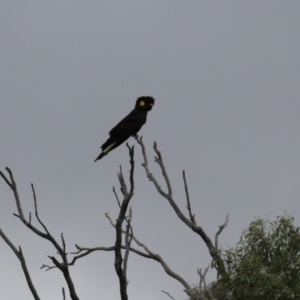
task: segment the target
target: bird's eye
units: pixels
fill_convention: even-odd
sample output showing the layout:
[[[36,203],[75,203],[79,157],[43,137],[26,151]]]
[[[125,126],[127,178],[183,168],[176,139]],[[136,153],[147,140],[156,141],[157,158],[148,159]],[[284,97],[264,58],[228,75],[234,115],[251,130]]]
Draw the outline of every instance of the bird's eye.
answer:
[[[139,105],[142,106],[146,105],[145,104],[145,102],[144,101],[140,101]]]

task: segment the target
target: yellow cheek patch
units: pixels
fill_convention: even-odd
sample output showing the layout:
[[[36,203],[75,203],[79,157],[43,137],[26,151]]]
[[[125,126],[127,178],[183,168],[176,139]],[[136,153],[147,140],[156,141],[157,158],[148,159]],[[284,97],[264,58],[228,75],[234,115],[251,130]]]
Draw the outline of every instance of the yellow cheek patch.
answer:
[[[139,104],[141,106],[145,106],[145,102],[144,101],[140,101]]]

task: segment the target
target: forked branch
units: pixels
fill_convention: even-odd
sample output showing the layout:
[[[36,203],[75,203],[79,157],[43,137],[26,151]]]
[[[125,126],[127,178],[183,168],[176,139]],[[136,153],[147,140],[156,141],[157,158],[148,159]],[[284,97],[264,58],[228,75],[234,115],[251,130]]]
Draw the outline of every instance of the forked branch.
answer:
[[[19,250],[17,250],[17,249],[14,245],[4,233],[0,227],[0,235],[6,243],[12,250],[20,261],[21,263],[22,269],[26,279],[27,283],[32,294],[35,300],[40,300],[40,298],[34,286],[29,273],[26,263],[25,258],[22,251],[21,247],[19,245]]]
[[[202,274],[202,269],[197,268],[197,272],[200,278],[199,285],[199,293],[203,292],[202,291],[202,284],[203,282],[204,290],[207,294],[208,294],[210,298],[208,299],[215,300],[216,300],[213,296],[209,290],[207,286],[205,277],[209,269],[209,267],[207,267],[207,269],[206,267],[204,271]]]
[[[188,283],[178,274],[174,272],[160,255],[155,253],[148,248],[145,244],[139,241],[133,233],[131,233],[130,236],[132,239],[137,245],[145,250],[145,252],[142,252],[134,248],[130,247],[130,251],[135,253],[146,258],[152,259],[160,263],[163,268],[167,274],[178,281],[184,286],[186,294],[187,293],[190,297],[192,294],[192,289]],[[108,213],[104,214],[110,222],[111,225],[116,228],[116,225],[112,220]],[[122,232],[125,236],[126,232],[127,231],[123,230],[122,231]]]
[[[35,190],[33,184],[31,184],[33,195],[34,203],[35,215],[39,223],[42,227],[44,231],[42,231],[31,224],[31,213],[29,217],[29,221],[27,221],[24,215],[17,187],[12,171],[7,167],[6,168],[9,175],[9,179],[1,170],[0,173],[1,176],[7,184],[12,190],[14,195],[16,206],[19,214],[13,214],[21,220],[23,224],[37,235],[49,241],[55,248],[62,259],[62,262],[60,262],[54,257],[49,256],[49,257],[57,268],[62,272],[67,283],[69,290],[71,299],[76,300],[80,300],[76,293],[74,285],[69,272],[69,265],[67,257],[65,242],[62,235],[62,246],[56,241],[40,218],[38,213],[37,204],[37,200]],[[17,252],[10,246],[19,259],[23,259],[25,265],[25,260],[22,253],[21,248]],[[27,269],[22,268],[29,286],[28,277],[26,274]],[[42,268],[46,267],[44,264]],[[53,268],[52,266],[47,269]],[[2,234],[2,238],[4,238]]]
[[[192,214],[188,189],[185,176],[185,172],[183,172],[183,176],[184,186],[186,194],[187,200],[187,207],[189,214],[189,219],[185,216],[176,203],[172,195],[172,190],[169,178],[163,160],[161,153],[157,148],[157,144],[155,141],[153,147],[156,154],[154,161],[158,164],[161,170],[162,174],[167,186],[167,192],[163,191],[161,187],[156,179],[150,171],[145,147],[142,140],[142,137],[136,140],[141,147],[144,161],[142,165],[144,167],[146,174],[148,178],[154,185],[156,189],[169,203],[179,218],[184,223],[192,230],[200,236],[205,243],[214,262],[219,274],[226,280],[228,279],[228,275],[222,259],[219,253],[218,248],[214,245],[212,241],[205,232],[202,227],[196,224],[195,215]],[[218,236],[227,224],[224,227],[220,232],[217,236]]]

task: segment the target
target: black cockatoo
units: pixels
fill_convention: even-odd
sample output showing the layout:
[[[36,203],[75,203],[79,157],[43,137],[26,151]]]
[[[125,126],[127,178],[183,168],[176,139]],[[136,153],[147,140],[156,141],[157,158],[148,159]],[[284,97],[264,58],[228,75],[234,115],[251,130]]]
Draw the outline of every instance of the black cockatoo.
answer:
[[[151,110],[154,104],[155,100],[153,97],[147,96],[143,96],[141,97],[137,98],[135,108],[123,119],[109,132],[110,137],[108,139],[101,147],[102,151],[99,155],[94,161],[100,160],[103,156],[107,155],[110,151],[116,148],[124,142],[131,136],[135,136],[141,128],[146,122],[147,116],[147,112]]]

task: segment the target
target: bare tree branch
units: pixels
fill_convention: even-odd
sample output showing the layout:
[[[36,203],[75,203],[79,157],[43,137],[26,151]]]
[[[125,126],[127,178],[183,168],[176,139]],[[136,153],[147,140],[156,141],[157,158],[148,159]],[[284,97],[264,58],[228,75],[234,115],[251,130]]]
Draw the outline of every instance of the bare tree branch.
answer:
[[[126,277],[127,259],[124,267],[124,264],[122,268],[123,261],[121,249],[122,249],[122,225],[124,221],[129,203],[133,195],[134,187],[134,181],[133,177],[134,173],[134,146],[130,147],[127,142],[127,146],[129,150],[130,162],[131,167],[130,170],[130,192],[128,193],[127,187],[124,178],[121,166],[120,168],[120,172],[118,173],[118,177],[124,198],[122,202],[118,218],[116,222],[116,231],[115,254],[115,269],[119,279],[121,299],[126,300],[128,299],[127,290],[127,277]],[[127,253],[127,258],[128,260],[128,251]]]
[[[0,228],[0,235],[3,239],[13,251],[19,260],[20,260],[23,272],[25,276],[27,283],[32,294],[35,300],[40,300],[40,298],[34,286],[30,276],[22,250],[20,246],[19,247],[19,252],[17,249]]]
[[[157,155],[154,160],[157,164],[158,163],[161,169],[163,176],[165,179],[167,185],[168,191],[168,195],[171,199],[172,195],[172,189],[171,184],[169,179],[164,165],[163,160],[161,153],[157,148],[157,144],[158,143],[154,142],[154,148],[155,152]]]
[[[174,298],[167,292],[163,290],[161,292],[166,294],[167,295],[172,299],[175,300],[175,298]]]
[[[123,268],[125,276],[127,276],[127,265],[129,256],[131,240],[132,240],[132,229],[131,225],[132,213],[132,209],[130,206],[129,211],[129,216],[127,222],[125,238],[125,245],[126,249],[124,257]]]
[[[13,187],[11,183],[7,178],[3,172],[1,170],[0,173],[1,176],[10,188],[13,189]],[[7,167],[6,169],[8,169]]]
[[[120,172],[118,173],[117,174],[120,185],[120,189],[124,197],[127,193],[128,195],[127,188],[127,187],[124,177],[123,178],[122,166],[120,166]]]
[[[191,223],[195,225],[197,225],[195,219],[195,215],[192,214],[191,208],[189,195],[187,183],[185,174],[185,170],[183,170],[183,178],[185,191],[186,195],[187,203],[187,207],[189,214]]]
[[[65,291],[64,287],[62,288],[63,300],[67,299],[65,297]]]
[[[205,267],[204,273],[202,275],[202,269],[197,268],[197,273],[198,273],[200,278],[199,287],[199,293],[201,292],[202,288],[202,284],[203,282],[205,292],[209,295],[210,299],[215,300],[216,300],[211,293],[208,288],[206,282],[205,277],[209,269],[209,265],[206,269]]]
[[[56,249],[58,253],[62,259],[61,263],[57,261],[55,257],[49,257],[57,268],[61,270],[68,285],[69,290],[71,299],[76,300],[80,300],[76,293],[75,288],[68,269],[69,265],[66,251],[65,242],[62,235],[62,241],[63,247],[61,247],[50,233],[45,225],[44,225],[39,216],[37,206],[37,200],[35,190],[33,184],[31,184],[33,195],[34,202],[35,212],[36,217],[39,223],[43,228],[44,232],[38,229],[31,224],[31,213],[29,217],[29,222],[25,219],[20,200],[17,188],[12,171],[7,167],[5,168],[9,174],[10,180],[0,171],[0,174],[5,181],[12,190],[13,191],[18,213],[13,215],[17,216],[21,220],[24,225],[36,234],[52,243],[52,244]]]
[[[37,206],[37,202],[34,186],[35,185],[31,184],[33,195],[34,201],[35,215],[38,221],[44,229],[47,234],[50,235],[47,228],[43,223],[39,217],[38,212]]]
[[[119,209],[121,206],[117,193],[115,189],[115,187],[112,188],[114,189],[112,189],[118,203]]]
[[[80,246],[76,244],[75,246],[79,250],[75,252],[71,252],[71,254],[78,254],[80,255],[74,256],[72,260],[69,264],[69,266],[74,265],[76,261],[76,260],[88,255],[93,252],[96,251],[114,251],[115,249],[115,247],[114,246],[110,247],[93,247],[95,248],[80,247]],[[78,253],[82,253],[80,254]]]
[[[142,243],[135,237],[133,233],[131,235],[132,239],[136,244],[144,249],[147,253],[148,254],[139,251],[131,247],[130,246],[130,251],[147,258],[152,259],[160,263],[161,265],[164,269],[167,274],[178,281],[184,286],[186,294],[187,293],[190,297],[192,294],[192,289],[188,283],[179,275],[172,270],[159,254],[153,253],[146,245]],[[116,227],[116,223],[115,225],[107,212],[105,215],[110,222],[110,224],[114,227]],[[127,234],[125,230],[122,230],[123,234]]]
[[[187,218],[186,218],[177,205],[172,196],[172,191],[170,182],[163,162],[162,156],[160,152],[157,147],[157,143],[155,141],[153,147],[156,154],[155,161],[160,167],[167,186],[168,192],[164,192],[153,175],[149,170],[148,161],[144,144],[143,145],[142,137],[136,140],[141,147],[144,160],[143,166],[146,172],[148,178],[154,185],[156,189],[164,198],[168,200],[169,203],[172,207],[177,215],[181,220],[184,223],[192,230],[199,235],[206,244],[211,256],[214,261],[219,274],[226,280],[230,279],[229,278],[223,261],[219,254],[218,250],[213,244],[211,240],[207,235],[201,226],[198,226]]]
[[[24,219],[24,217],[20,202],[19,196],[17,190],[17,186],[14,180],[13,174],[12,174],[11,170],[7,167],[5,168],[9,174],[10,178],[10,182],[7,178],[0,170],[0,173],[2,177],[12,190],[14,194],[15,199],[17,207],[19,213],[19,217],[22,219]]]
[[[96,251],[115,251],[115,247],[114,246],[108,247],[96,247],[92,248],[84,247],[80,247],[79,245],[75,245],[78,250],[79,251],[73,252],[70,253],[75,254],[82,253],[73,258],[72,262],[69,263],[69,265],[74,265],[77,259],[81,258],[88,255],[89,254]],[[139,255],[149,259],[154,259],[149,255],[144,253],[134,248],[130,247],[129,246],[130,251],[135,253]],[[125,250],[126,250],[126,246],[123,246],[122,244],[121,248]],[[49,266],[44,266],[47,267]]]
[[[227,213],[226,218],[224,222],[220,227],[219,225],[219,229],[218,231],[215,235],[215,247],[218,251],[218,238],[219,236],[227,225],[228,225],[229,219],[229,213],[228,215]]]

